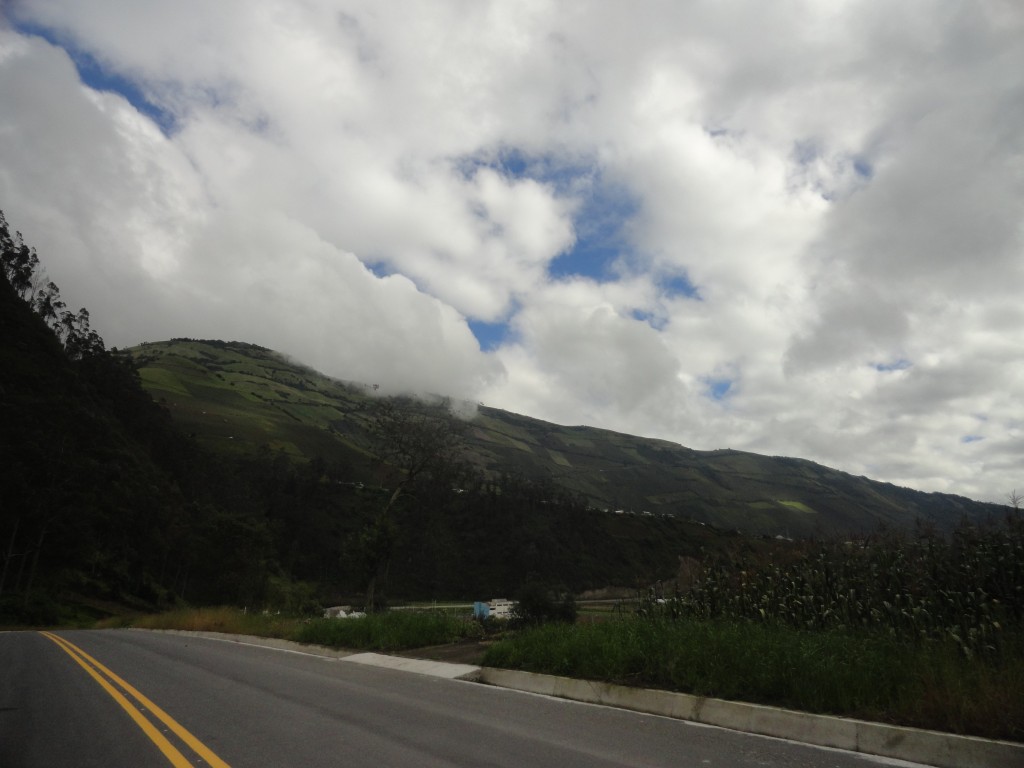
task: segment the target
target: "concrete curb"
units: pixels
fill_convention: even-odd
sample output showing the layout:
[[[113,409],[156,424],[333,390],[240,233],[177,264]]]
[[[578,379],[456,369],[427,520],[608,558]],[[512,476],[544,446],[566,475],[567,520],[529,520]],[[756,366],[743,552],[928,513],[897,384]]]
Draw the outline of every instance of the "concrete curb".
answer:
[[[475,682],[479,680],[482,668],[472,665],[428,660],[372,653],[357,653],[344,658],[344,662],[357,663],[438,677]]]
[[[632,710],[811,744],[932,765],[941,768],[1019,768],[1024,765],[1024,745],[830,716],[817,715],[767,706],[727,701],[659,690],[638,688],[520,671],[483,667],[480,673],[480,682],[505,688]]]

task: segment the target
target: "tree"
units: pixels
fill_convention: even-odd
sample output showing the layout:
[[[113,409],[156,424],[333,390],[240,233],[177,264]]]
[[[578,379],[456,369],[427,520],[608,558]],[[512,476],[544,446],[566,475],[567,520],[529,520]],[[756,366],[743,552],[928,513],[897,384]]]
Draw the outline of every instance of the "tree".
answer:
[[[397,472],[396,483],[385,508],[385,514],[404,496],[409,495],[414,487],[425,479],[439,480],[450,476],[458,471],[462,449],[463,423],[455,419],[443,406],[418,409],[409,402],[403,403],[390,400],[376,404],[372,418],[372,428],[377,440],[377,458],[384,464]]]
[[[63,343],[65,352],[70,360],[79,360],[91,356],[102,354],[105,348],[103,340],[98,333],[90,328],[90,318],[88,310],[84,307],[79,310],[77,315],[68,310],[61,314],[59,324],[56,330]]]
[[[39,260],[35,250],[24,244],[21,233],[17,232],[12,236],[2,211],[0,211],[0,272],[21,299],[27,302],[34,312],[40,316],[61,342],[68,357],[73,361],[105,352],[104,342],[98,333],[90,328],[90,317],[87,309],[81,308],[77,313],[67,310],[56,284],[51,280],[34,292],[32,287],[45,279],[36,274]]]
[[[359,543],[368,581],[366,597],[366,609],[373,611],[379,602],[378,583],[385,583],[399,526],[396,517],[400,503],[438,490],[451,491],[454,482],[466,473],[461,461],[463,423],[454,418],[443,406],[437,407],[416,406],[410,401],[385,400],[376,404],[371,418],[372,428],[377,439],[378,455],[383,470],[390,474],[394,485],[383,507],[361,533]]]
[[[24,299],[31,296],[34,275],[39,262],[36,252],[24,244],[21,233],[17,232],[11,236],[6,219],[0,210],[0,267],[4,276],[20,297]]]
[[[1007,495],[1007,499],[1015,512],[1019,515],[1021,503],[1024,502],[1024,494],[1018,493],[1015,488]]]
[[[66,307],[60,296],[59,288],[51,280],[46,286],[38,290],[32,304],[33,309],[51,328],[55,327],[61,313]]]
[[[513,622],[519,626],[533,626],[550,622],[575,623],[577,610],[575,599],[571,592],[562,587],[553,588],[533,579],[522,586],[517,597],[513,613]]]

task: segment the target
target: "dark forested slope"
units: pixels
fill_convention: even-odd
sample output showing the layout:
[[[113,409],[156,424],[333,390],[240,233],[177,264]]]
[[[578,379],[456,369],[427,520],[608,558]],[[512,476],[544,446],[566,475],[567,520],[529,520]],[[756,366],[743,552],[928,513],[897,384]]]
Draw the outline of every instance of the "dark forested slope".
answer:
[[[151,562],[160,560],[169,517],[180,501],[170,481],[158,470],[118,414],[132,414],[141,432],[143,413],[154,405],[138,388],[128,359],[106,352],[71,360],[58,338],[18,295],[8,281],[0,281],[0,546],[4,555],[0,577],[0,597],[28,608],[35,597],[53,594],[55,590],[106,597],[134,594],[154,598]]]

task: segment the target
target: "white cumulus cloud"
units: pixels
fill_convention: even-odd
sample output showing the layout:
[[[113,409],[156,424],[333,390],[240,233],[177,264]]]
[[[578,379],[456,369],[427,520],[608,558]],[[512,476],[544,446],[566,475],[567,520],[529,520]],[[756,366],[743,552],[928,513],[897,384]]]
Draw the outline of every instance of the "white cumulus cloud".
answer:
[[[695,448],[728,447],[807,458],[882,480],[998,501],[1022,485],[1024,364],[1024,219],[1024,11],[1008,0],[928,0],[907,9],[870,1],[802,0],[790,3],[440,2],[116,0],[13,0],[0,33],[0,208],[33,246],[70,303],[87,306],[108,344],[124,345],[176,336],[238,339],[269,346],[334,375],[400,390],[443,392],[564,423],[584,423],[673,440]],[[480,344],[481,323],[505,334]]]

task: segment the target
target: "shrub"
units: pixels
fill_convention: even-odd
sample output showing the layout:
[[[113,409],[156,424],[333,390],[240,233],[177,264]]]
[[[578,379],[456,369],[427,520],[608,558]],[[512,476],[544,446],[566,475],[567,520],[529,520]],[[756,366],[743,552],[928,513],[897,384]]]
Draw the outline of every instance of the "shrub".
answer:
[[[574,623],[578,614],[574,596],[564,589],[553,589],[538,582],[529,582],[519,591],[513,611],[513,624],[518,627],[533,626],[553,622]]]
[[[889,532],[858,541],[809,543],[788,556],[765,562],[743,552],[709,561],[690,588],[665,601],[651,597],[640,606],[642,615],[668,619],[695,618],[733,618],[810,630],[878,630],[910,642],[933,640],[954,642],[966,657],[1001,655],[1006,639],[1024,624],[1024,523],[1009,517],[1003,526],[963,524],[948,537],[924,529],[913,535]]]
[[[40,593],[30,593],[27,597],[23,595],[12,595],[0,599],[0,625],[19,626],[52,626],[58,624],[61,618],[59,606],[49,597]]]
[[[354,619],[320,619],[303,624],[295,637],[297,641],[342,648],[390,651],[450,643],[479,632],[479,626],[471,620],[433,611],[395,610]]]

